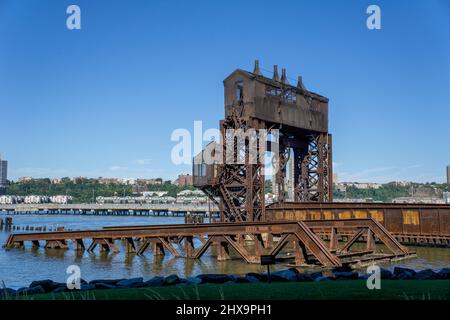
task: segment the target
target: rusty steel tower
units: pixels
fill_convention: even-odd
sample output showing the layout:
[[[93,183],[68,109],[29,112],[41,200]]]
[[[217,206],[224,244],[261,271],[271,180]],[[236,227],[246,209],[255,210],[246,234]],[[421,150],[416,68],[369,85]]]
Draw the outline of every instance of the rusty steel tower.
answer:
[[[194,157],[193,171],[194,185],[204,191],[220,208],[222,221],[228,222],[243,221],[265,221],[265,206],[264,189],[265,183],[263,157],[261,155],[274,149],[272,143],[261,143],[260,131],[271,132],[277,129],[277,172],[273,178],[278,196],[278,202],[286,202],[287,162],[292,161],[292,178],[293,200],[299,202],[332,202],[332,140],[328,130],[328,99],[306,89],[300,76],[295,86],[290,84],[286,75],[286,70],[282,69],[281,78],[275,65],[272,78],[265,77],[261,72],[258,61],[256,61],[253,72],[237,69],[224,80],[225,119],[220,121],[221,141],[217,143],[211,143],[200,153]],[[230,129],[238,130],[247,136],[243,143],[239,143],[235,136],[227,134]],[[252,158],[248,138],[252,135],[256,135],[256,157]],[[235,160],[240,157],[244,160],[240,162],[229,162],[230,158]],[[214,162],[204,160],[207,155],[209,160],[212,156],[216,156]],[[223,152],[219,155],[215,154],[218,145]]]

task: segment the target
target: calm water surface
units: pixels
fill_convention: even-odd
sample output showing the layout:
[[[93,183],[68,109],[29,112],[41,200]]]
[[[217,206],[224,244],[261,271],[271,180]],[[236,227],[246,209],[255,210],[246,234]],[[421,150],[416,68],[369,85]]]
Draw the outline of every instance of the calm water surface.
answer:
[[[184,277],[205,273],[222,273],[243,274],[249,272],[262,272],[266,269],[258,265],[250,265],[239,259],[219,262],[208,252],[199,260],[176,258],[167,253],[165,257],[154,257],[149,251],[143,256],[127,255],[118,240],[120,252],[116,253],[100,253],[97,249],[94,253],[80,252],[72,249],[66,250],[46,250],[42,247],[34,248],[27,242],[24,249],[18,249],[6,250],[0,247],[0,286],[2,281],[9,287],[16,288],[28,285],[31,281],[43,279],[51,279],[55,281],[65,282],[67,277],[66,268],[70,265],[75,264],[81,266],[82,278],[89,280],[104,278],[124,278],[139,277],[150,278],[156,275],[162,275],[177,274]],[[45,226],[54,228],[60,226],[70,229],[97,229],[105,226],[126,225],[170,224],[183,223],[185,218],[159,217],[120,217],[108,216],[104,217],[92,216],[13,216],[14,225],[25,226]],[[411,247],[419,257],[395,263],[395,265],[404,266],[420,270],[425,268],[438,269],[450,266],[450,249],[438,248]],[[4,244],[10,232],[3,230],[0,234],[0,244]],[[393,268],[394,264],[385,264],[385,268]],[[286,268],[286,265],[277,265],[276,268]],[[6,217],[0,214],[0,218]],[[73,248],[70,242],[69,247]]]

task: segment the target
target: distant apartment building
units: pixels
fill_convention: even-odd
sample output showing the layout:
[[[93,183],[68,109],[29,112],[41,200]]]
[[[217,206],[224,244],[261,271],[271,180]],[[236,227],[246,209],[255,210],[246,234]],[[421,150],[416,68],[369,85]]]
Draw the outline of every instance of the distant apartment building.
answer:
[[[168,194],[168,191],[145,191],[141,193],[143,197],[162,197]]]
[[[135,185],[136,183],[136,179],[130,178],[121,178],[123,179],[119,179],[119,183],[121,184],[128,185]]]
[[[25,203],[26,204],[35,204],[50,203],[63,204],[67,204],[72,202],[72,197],[67,195],[57,195],[48,197],[48,196],[35,195],[31,195],[23,197],[24,196],[8,195],[0,196],[0,204],[5,205]]]
[[[0,204],[5,205],[9,205],[18,203],[22,203],[24,199],[23,197],[17,196],[7,195],[3,195],[1,196],[0,197]]]
[[[179,175],[177,180],[173,183],[180,186],[189,186],[193,185],[193,176],[188,174],[186,175]]]
[[[24,199],[24,203],[27,204],[35,204],[48,203],[50,202],[50,198],[47,196],[33,195],[29,195],[31,196],[26,196]]]
[[[164,182],[163,181],[161,178],[158,178],[154,179],[137,179],[136,182],[139,185],[160,185]]]
[[[340,181],[338,181],[338,177],[337,173],[333,173],[332,178],[334,180],[332,180],[334,184],[336,184]]]
[[[24,177],[22,177],[18,178],[18,182],[21,183],[32,181],[35,180],[32,177],[28,176]]]
[[[7,168],[8,164],[6,160],[2,160],[0,156],[0,195],[6,193],[7,179]]]
[[[450,204],[450,192],[444,192],[443,195],[443,199],[446,204]]]
[[[399,198],[394,198],[391,203],[401,203],[408,204],[406,203],[421,204],[443,204],[445,200],[433,197],[397,197]]]
[[[394,182],[395,186],[404,187],[408,187],[412,185],[412,182],[408,181],[396,181]]]
[[[49,200],[50,200],[51,203],[64,204],[66,204],[71,203],[73,198],[71,196],[63,195],[56,195],[54,196],[50,196]]]
[[[86,177],[80,176],[79,177],[75,177],[71,178],[71,181],[75,184],[81,184],[89,181],[90,180]]]
[[[105,178],[101,177],[97,179],[98,183],[103,185],[110,184],[120,184],[119,180],[116,178]]]
[[[294,161],[290,160],[287,164],[286,176],[284,182],[285,200],[288,201],[294,201],[295,197],[295,189],[294,182],[295,170]],[[273,194],[271,199],[274,200],[279,199],[279,192],[280,192],[278,184],[275,176],[272,176],[271,182],[272,188],[272,192]]]
[[[347,188],[345,184],[341,183],[336,183],[335,186],[336,190],[340,192],[346,192]]]
[[[369,183],[349,182],[342,182],[340,183],[336,183],[336,188],[339,190],[344,190],[344,191],[349,187],[353,187],[357,189],[379,189],[382,185],[383,184],[375,183]]]

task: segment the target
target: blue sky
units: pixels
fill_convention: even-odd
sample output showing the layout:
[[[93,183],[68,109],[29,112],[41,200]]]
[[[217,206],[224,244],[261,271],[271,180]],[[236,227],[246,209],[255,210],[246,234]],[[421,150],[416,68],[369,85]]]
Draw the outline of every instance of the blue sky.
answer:
[[[223,115],[223,79],[236,68],[252,69],[254,59],[259,58],[262,68],[271,69],[274,63],[286,68],[290,78],[302,75],[307,88],[330,98],[330,130],[333,135],[334,167],[339,180],[384,182],[393,180],[444,181],[446,165],[450,164],[450,3],[444,0],[402,1],[277,1],[275,6],[273,1],[168,1],[0,0],[0,153],[10,162],[9,178],[16,179],[21,176],[48,177],[74,176],[157,177],[172,179],[179,173],[190,171],[190,166],[173,166],[170,155],[174,142],[169,141],[172,130],[179,128],[193,129],[194,120],[202,120],[205,128],[215,128]],[[66,25],[66,7],[75,3],[81,7],[82,30],[67,30]],[[381,7],[382,30],[366,29],[366,9],[372,3]]]

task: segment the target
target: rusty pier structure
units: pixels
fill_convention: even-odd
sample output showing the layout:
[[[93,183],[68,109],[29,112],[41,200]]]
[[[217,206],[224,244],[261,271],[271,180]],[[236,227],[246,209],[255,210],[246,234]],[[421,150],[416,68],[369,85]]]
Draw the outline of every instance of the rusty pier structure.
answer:
[[[249,263],[259,263],[261,255],[272,255],[284,260],[292,260],[292,265],[299,266],[316,265],[326,267],[336,267],[349,264],[408,257],[411,253],[386,231],[384,227],[372,219],[348,219],[350,220],[296,221],[222,223],[200,224],[186,224],[147,226],[107,227],[97,230],[66,231],[33,233],[11,234],[5,244],[7,248],[23,248],[28,241],[34,248],[43,245],[48,249],[68,249],[70,244],[73,249],[92,252],[98,247],[105,252],[119,252],[118,242],[122,242],[128,253],[143,255],[150,249],[156,257],[169,253],[173,256],[194,259],[200,259],[210,247],[215,246],[218,260],[230,259],[231,248],[235,251],[238,257]],[[354,234],[340,246],[338,239],[340,232]],[[366,237],[365,246],[353,250],[354,243],[362,236]],[[330,231],[333,237],[329,243],[323,241],[320,236],[324,231]],[[387,247],[384,251],[379,251],[375,245],[376,238]],[[284,248],[290,248],[294,254],[286,256],[281,253]]]
[[[199,260],[208,250],[220,260],[239,258],[249,263],[259,263],[262,255],[270,255],[291,265],[332,267],[368,263],[380,260],[404,259],[415,255],[405,245],[426,243],[433,245],[450,246],[450,205],[419,205],[333,202],[332,137],[328,129],[328,98],[306,89],[301,77],[292,85],[283,67],[280,76],[276,65],[271,77],[264,76],[256,60],[253,71],[235,70],[224,81],[225,117],[219,124],[222,140],[209,143],[193,160],[193,185],[202,190],[218,208],[219,221],[212,219],[211,223],[192,223],[173,225],[116,226],[93,230],[67,231],[11,234],[5,244],[6,248],[24,248],[27,242],[36,247],[43,246],[48,249],[72,249],[93,252],[98,248],[104,252],[116,252],[123,247],[128,254],[144,255],[150,251],[156,256],[169,255]],[[277,202],[269,205],[265,204],[265,164],[263,159],[268,152],[274,156],[272,179]],[[242,140],[236,131],[244,135]]]

